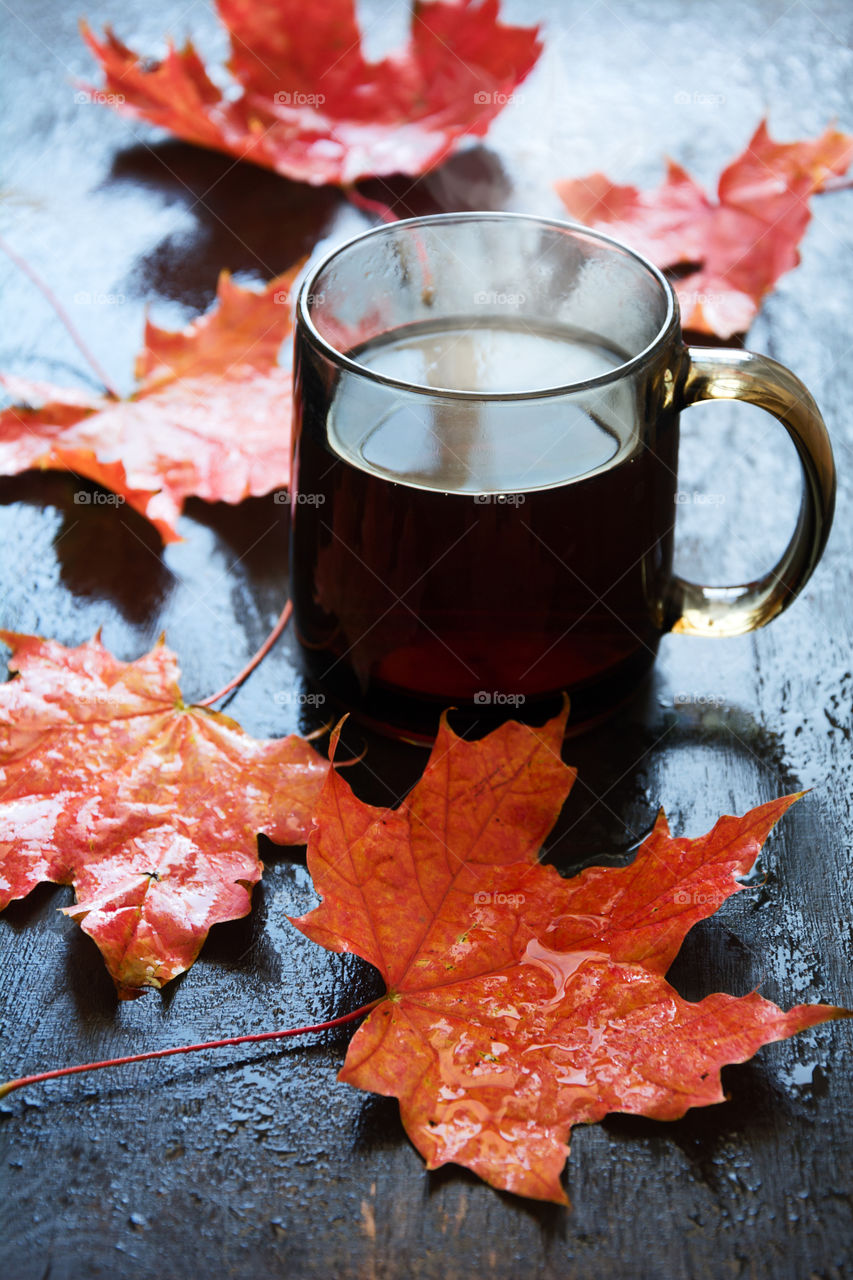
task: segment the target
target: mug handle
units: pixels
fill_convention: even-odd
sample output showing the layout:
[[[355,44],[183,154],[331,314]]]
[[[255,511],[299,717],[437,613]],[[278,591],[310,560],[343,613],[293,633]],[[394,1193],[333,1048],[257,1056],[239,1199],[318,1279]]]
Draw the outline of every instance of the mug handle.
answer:
[[[834,508],[836,476],[829,436],[815,401],[803,383],[786,368],[770,358],[737,349],[688,348],[688,372],[681,388],[680,409],[707,400],[742,400],[767,410],[784,426],[796,447],[803,473],[803,489],[798,523],[789,545],[775,567],[754,582],[728,587],[713,587],[693,583],[676,576],[671,579],[665,613],[666,629],[677,633],[710,637],[734,637],[764,626],[791,604],[811,575],[823,552],[831,525]]]

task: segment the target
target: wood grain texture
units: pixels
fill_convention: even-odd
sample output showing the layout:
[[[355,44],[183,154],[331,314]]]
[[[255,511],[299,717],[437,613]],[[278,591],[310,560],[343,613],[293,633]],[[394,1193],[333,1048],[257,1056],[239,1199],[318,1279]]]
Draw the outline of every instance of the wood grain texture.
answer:
[[[10,1097],[0,1109],[0,1258],[10,1280],[189,1276],[496,1279],[840,1280],[852,1272],[850,1026],[834,1025],[764,1049],[752,1063],[723,1072],[731,1100],[668,1125],[619,1116],[575,1133],[567,1183],[572,1212],[499,1195],[458,1169],[428,1175],[402,1132],[396,1104],[335,1083],[349,1037],[346,1029],[272,1051],[235,1051],[60,1082]],[[781,281],[749,335],[749,345],[790,365],[814,391],[834,439],[841,485],[835,526],[824,562],[794,608],[759,635],[721,643],[667,637],[652,681],[617,720],[566,747],[580,774],[550,846],[560,870],[627,856],[664,804],[676,834],[706,831],[715,817],[811,785],[768,842],[757,884],[691,933],[671,975],[684,996],[755,988],[785,1006],[813,999],[852,1004],[853,700],[851,266],[852,191],[818,199],[799,269]],[[16,0],[3,12],[7,149],[2,232],[59,293],[112,377],[127,390],[147,303],[157,323],[174,326],[211,302],[220,266],[259,281],[287,268],[321,236],[347,237],[365,223],[334,191],[310,189],[184,145],[76,98],[71,79],[93,70],[76,31],[77,9],[52,0]],[[419,183],[367,184],[371,196],[403,198],[412,212],[489,206],[560,214],[550,180],[601,168],[619,181],[651,184],[667,151],[710,184],[768,107],[777,137],[815,136],[832,117],[853,129],[847,93],[851,13],[843,1],[682,4],[675,0],[567,6],[563,0],[505,0],[509,21],[547,20],[545,58],[488,140]],[[0,624],[78,644],[103,625],[105,643],[124,660],[139,655],[164,628],[181,661],[186,695],[204,697],[238,669],[274,623],[286,588],[286,508],[260,498],[234,509],[189,502],[182,543],[165,550],[132,512],[74,500],[86,487],[67,475],[47,474],[0,481]],[[195,968],[160,995],[119,1006],[95,946],[58,913],[70,891],[43,887],[0,917],[2,1075],[336,1016],[378,994],[378,979],[362,962],[321,952],[286,923],[315,903],[303,859],[263,846],[267,872],[250,918],[214,929]],[[738,580],[767,566],[793,528],[799,480],[776,425],[755,412],[710,405],[685,414],[681,489],[725,498],[679,507],[679,568],[704,580]],[[25,376],[92,385],[74,347],[27,280],[0,259],[6,323],[0,332],[0,367]],[[315,727],[326,713],[304,702],[297,653],[289,637],[227,707],[257,737]],[[163,33],[193,31],[205,51],[217,47],[212,12],[171,0],[91,0],[86,14],[154,52]],[[348,775],[365,801],[394,801],[415,781],[426,755],[370,738],[366,762]],[[363,5],[375,49],[404,26],[404,6]]]

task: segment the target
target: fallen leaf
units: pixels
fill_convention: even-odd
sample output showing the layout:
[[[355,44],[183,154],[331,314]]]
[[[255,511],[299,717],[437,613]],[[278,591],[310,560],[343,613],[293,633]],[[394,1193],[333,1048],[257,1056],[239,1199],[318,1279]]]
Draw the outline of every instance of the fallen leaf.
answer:
[[[799,264],[798,246],[810,221],[809,198],[822,189],[828,177],[845,173],[853,160],[853,136],[828,128],[818,139],[787,143],[774,143],[763,120],[743,153],[722,172],[715,203],[682,167],[670,161],[663,185],[647,192],[629,185],[612,184],[603,173],[559,181],[555,188],[570,214],[584,224],[605,230],[637,249],[663,269],[687,263],[696,264],[699,270],[673,283],[681,301],[683,327],[725,338],[747,331],[760,304],[782,274]]]
[[[76,904],[64,910],[97,942],[122,999],[134,997],[146,986],[159,987],[192,965],[212,924],[248,914],[252,887],[263,873],[255,839],[260,831],[281,844],[304,844],[328,763],[298,736],[266,741],[253,739],[227,716],[182,704],[176,656],[162,643],[131,664],[116,660],[97,638],[74,649],[54,641],[2,631],[0,637],[14,651],[9,667],[20,674],[0,687],[0,909],[44,881],[74,885]]]
[[[350,184],[362,178],[397,173],[418,174],[438,164],[464,136],[481,136],[540,56],[538,29],[508,26],[498,21],[498,0],[437,0],[413,5],[411,37],[405,47],[374,64],[365,60],[353,0],[328,0],[307,7],[298,0],[217,0],[218,12],[229,33],[231,85],[222,88],[210,78],[191,41],[178,51],[170,41],[164,59],[151,63],[124,45],[109,28],[99,40],[84,23],[83,36],[105,74],[105,90],[94,95],[126,115],[143,118],[192,143],[224,151],[299,181],[315,184]]]
[[[560,759],[565,712],[539,730],[510,722],[475,744],[459,739],[444,721],[422,778],[398,810],[381,810],[361,803],[334,770],[326,778],[308,848],[308,866],[322,905],[293,923],[317,943],[333,951],[356,953],[378,968],[389,990],[352,1039],[340,1078],[363,1089],[399,1098],[404,1127],[431,1169],[451,1161],[467,1166],[497,1188],[564,1203],[560,1179],[571,1126],[620,1111],[673,1120],[691,1107],[722,1101],[720,1066],[746,1060],[763,1044],[845,1013],[830,1006],[799,1006],[786,1013],[754,993],[740,999],[718,993],[694,1003],[682,999],[664,978],[688,930],[740,888],[734,877],[749,871],[770,828],[796,797],[789,796],[761,806],[740,818],[722,817],[706,837],[674,840],[662,814],[631,865],[623,869],[592,867],[569,881],[536,859],[575,777]]]
[[[216,306],[181,331],[171,332],[146,323],[145,347],[137,360],[138,387],[130,398],[121,401],[1,374],[0,380],[10,395],[24,402],[0,412],[0,474],[12,475],[33,468],[67,469],[107,487],[153,523],[166,543],[179,539],[175,525],[187,496],[234,503],[289,485],[291,373],[277,364],[278,351],[292,328],[290,290],[298,267],[270,282],[261,293],[240,287],[223,271],[219,278]]]

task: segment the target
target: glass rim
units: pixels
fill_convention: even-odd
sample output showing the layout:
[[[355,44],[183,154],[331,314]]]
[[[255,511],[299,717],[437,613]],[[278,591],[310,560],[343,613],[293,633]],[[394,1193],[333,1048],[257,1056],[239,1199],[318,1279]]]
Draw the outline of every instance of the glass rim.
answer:
[[[575,222],[523,213],[495,210],[438,213],[403,219],[371,227],[329,250],[312,269],[303,281],[296,302],[296,328],[303,331],[316,349],[339,368],[395,390],[436,399],[451,399],[472,402],[515,402],[563,396],[598,388],[620,381],[650,362],[679,323],[679,309],[674,289],[661,270],[643,255],[618,239]],[[609,370],[592,378],[560,385],[516,391],[478,391],[433,387],[380,373],[340,350],[322,335],[311,317],[311,299],[318,278],[338,256],[369,239],[390,234],[400,228],[409,228],[453,222],[523,222],[561,231],[579,233],[620,252],[640,264],[659,286],[666,300],[666,314],[652,340],[636,354]]]

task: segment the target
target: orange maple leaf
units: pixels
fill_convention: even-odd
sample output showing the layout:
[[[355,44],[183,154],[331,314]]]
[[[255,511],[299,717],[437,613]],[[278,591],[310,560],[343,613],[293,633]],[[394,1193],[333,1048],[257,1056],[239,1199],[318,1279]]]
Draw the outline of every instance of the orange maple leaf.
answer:
[[[182,704],[176,656],[162,643],[133,663],[120,662],[96,639],[73,649],[54,641],[3,631],[0,636],[14,651],[10,666],[19,676],[0,686],[0,909],[44,881],[74,885],[77,902],[66,910],[98,944],[122,999],[134,997],[145,987],[160,987],[193,964],[211,925],[248,914],[252,887],[262,877],[256,837],[260,831],[281,844],[305,843],[313,807],[330,765],[296,734],[280,740],[256,741],[227,716]]]
[[[482,136],[542,52],[537,28],[510,27],[498,21],[498,0],[434,0],[414,5],[411,38],[404,48],[374,64],[365,60],[353,0],[328,0],[307,7],[298,0],[216,0],[232,46],[227,68],[237,83],[229,93],[212,81],[191,41],[178,51],[171,42],[163,59],[152,64],[128,48],[108,29],[100,40],[83,24],[83,36],[106,75],[105,90],[94,94],[124,114],[146,119],[190,142],[234,154],[301,182],[349,184],[363,177],[396,173],[418,174],[439,163],[465,135]]]
[[[754,993],[742,998],[716,993],[696,1003],[683,1000],[664,978],[687,931],[741,887],[734,878],[749,871],[769,830],[796,796],[771,801],[740,818],[723,816],[706,837],[674,840],[662,814],[631,865],[622,869],[592,867],[570,881],[537,861],[541,846],[575,778],[559,757],[566,713],[537,730],[511,722],[476,743],[464,742],[443,722],[424,775],[398,810],[384,810],[362,804],[333,770],[326,779],[308,848],[308,866],[323,903],[293,924],[330,951],[355,952],[377,967],[389,989],[351,1041],[340,1078],[360,1088],[399,1098],[404,1127],[431,1169],[452,1161],[467,1166],[496,1187],[541,1199],[566,1202],[560,1179],[571,1127],[619,1111],[674,1120],[690,1107],[722,1101],[720,1066],[749,1058],[761,1045],[846,1013],[832,1006],[797,1006],[786,1013]]]
[[[128,400],[116,400],[2,374],[0,380],[11,396],[23,402],[0,412],[0,474],[16,474],[32,468],[71,470],[112,490],[154,524],[165,542],[179,540],[176,525],[186,496],[233,503],[288,486],[290,474],[291,372],[276,363],[281,345],[292,329],[291,286],[300,265],[269,282],[261,292],[238,287],[224,270],[219,277],[216,306],[181,331],[171,332],[146,323],[145,346],[136,362],[137,389]]]
[[[583,223],[607,231],[639,250],[663,269],[686,263],[697,264],[699,270],[675,282],[685,328],[726,338],[747,331],[763,299],[782,274],[799,264],[798,246],[810,221],[809,198],[822,189],[828,177],[845,173],[853,160],[853,137],[829,127],[818,139],[786,143],[772,141],[763,120],[742,154],[721,173],[715,204],[682,167],[670,161],[663,185],[644,192],[633,186],[614,184],[600,171],[584,178],[559,180],[555,187],[569,213]]]

